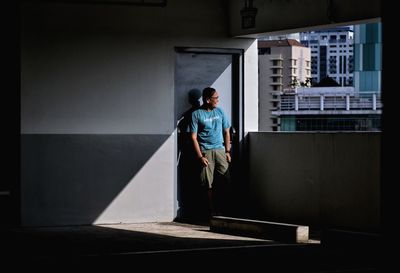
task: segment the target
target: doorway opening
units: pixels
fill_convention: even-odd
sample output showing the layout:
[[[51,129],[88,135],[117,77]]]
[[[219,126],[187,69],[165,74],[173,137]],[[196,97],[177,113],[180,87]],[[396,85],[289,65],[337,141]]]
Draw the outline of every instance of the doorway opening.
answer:
[[[200,185],[199,176],[200,165],[195,155],[188,128],[190,117],[195,108],[201,105],[201,92],[206,87],[213,87],[218,91],[220,98],[219,107],[223,109],[231,124],[231,147],[232,162],[230,168],[232,178],[229,196],[225,196],[223,200],[230,204],[240,185],[240,178],[243,171],[237,168],[243,156],[244,134],[243,115],[243,50],[237,49],[193,48],[184,48],[180,47],[175,49],[175,96],[176,144],[176,172],[177,212],[176,220],[193,223],[208,220],[207,213],[208,208],[204,191]]]

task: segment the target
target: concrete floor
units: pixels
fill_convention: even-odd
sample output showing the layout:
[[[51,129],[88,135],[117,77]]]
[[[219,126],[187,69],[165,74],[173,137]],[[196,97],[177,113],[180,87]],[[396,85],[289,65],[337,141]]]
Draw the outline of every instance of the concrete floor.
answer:
[[[143,266],[149,269],[161,266],[174,266],[178,269],[187,269],[187,264],[194,269],[206,269],[212,264],[212,268],[230,269],[234,270],[241,268],[252,271],[260,267],[267,267],[274,272],[378,272],[379,264],[374,258],[377,253],[357,248],[341,247],[326,248],[321,245],[318,240],[311,240],[306,244],[290,244],[267,240],[222,234],[211,232],[209,226],[172,222],[170,223],[152,223],[56,227],[24,228],[13,228],[1,229],[2,248],[7,254],[2,256],[5,261],[20,261],[11,265],[15,267],[28,265],[33,268],[37,266],[41,269],[57,266],[76,268],[83,267],[93,269],[136,267]]]

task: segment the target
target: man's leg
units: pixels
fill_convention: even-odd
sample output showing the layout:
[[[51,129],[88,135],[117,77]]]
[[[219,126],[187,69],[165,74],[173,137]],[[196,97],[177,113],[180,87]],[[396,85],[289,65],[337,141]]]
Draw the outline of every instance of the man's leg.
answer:
[[[213,150],[210,150],[205,152],[205,156],[209,162],[208,166],[203,167],[201,171],[201,182],[202,186],[206,188],[207,190],[208,212],[209,216],[215,215],[214,196],[213,188],[214,174],[215,163],[214,158],[214,154]]]
[[[229,205],[228,202],[230,193],[229,190],[231,185],[230,180],[230,167],[229,163],[226,158],[225,150],[217,150],[216,154],[215,163],[215,170],[217,173],[214,184],[215,184],[214,191],[215,189],[215,201],[217,208],[219,214],[225,214],[228,210]]]

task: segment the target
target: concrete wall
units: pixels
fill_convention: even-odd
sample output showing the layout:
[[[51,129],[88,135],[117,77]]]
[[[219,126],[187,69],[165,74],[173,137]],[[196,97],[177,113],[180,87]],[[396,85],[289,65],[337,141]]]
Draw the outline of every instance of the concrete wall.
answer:
[[[21,221],[24,226],[160,221],[172,221],[176,214],[176,177],[175,155],[174,76],[175,46],[245,49],[244,63],[245,117],[245,131],[257,131],[257,45],[254,39],[240,39],[228,38],[228,13],[223,1],[190,1],[178,0],[168,2],[166,7],[145,7],[125,5],[77,4],[41,2],[31,1],[21,4],[21,172]]]
[[[266,220],[310,225],[343,227],[366,230],[374,230],[380,227],[380,166],[381,154],[380,145],[381,133],[375,133],[274,133],[262,132],[249,134],[250,148],[249,152],[250,184],[250,194],[255,206],[253,211]]]
[[[280,0],[258,1],[253,1],[253,7],[257,8],[257,12],[255,20],[255,28],[242,29],[241,18],[241,11],[244,7],[245,1],[241,0],[230,0],[230,32],[232,36],[237,36],[256,37],[267,34],[272,35],[285,34],[314,29],[322,29],[337,26],[369,22],[378,20],[381,16],[381,0],[369,0],[366,6],[364,0],[334,0],[330,1],[312,0],[290,0],[284,1]]]

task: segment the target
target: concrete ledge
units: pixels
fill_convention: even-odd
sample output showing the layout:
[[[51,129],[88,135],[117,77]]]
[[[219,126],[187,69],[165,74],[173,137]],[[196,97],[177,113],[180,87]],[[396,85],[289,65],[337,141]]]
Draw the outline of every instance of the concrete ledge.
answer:
[[[210,221],[210,230],[214,232],[238,235],[249,237],[259,238],[279,241],[291,243],[307,243],[309,239],[309,228],[310,227],[283,223],[271,222],[256,220],[235,218],[220,216],[213,216]]]

